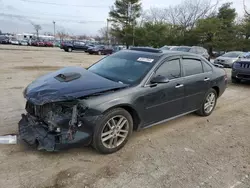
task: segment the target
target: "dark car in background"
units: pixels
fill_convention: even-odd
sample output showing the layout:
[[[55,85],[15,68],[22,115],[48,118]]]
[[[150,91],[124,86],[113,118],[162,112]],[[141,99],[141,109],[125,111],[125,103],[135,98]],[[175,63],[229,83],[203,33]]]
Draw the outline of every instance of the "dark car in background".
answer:
[[[105,55],[107,55],[112,54],[114,50],[113,49],[112,47],[108,47],[103,45],[98,45],[94,47],[88,49],[87,52],[90,54]]]
[[[1,35],[0,36],[0,44],[10,44],[10,40],[7,36]]]
[[[84,51],[86,44],[84,42],[80,41],[73,41],[71,42],[65,43],[62,48],[64,49],[64,51],[68,52],[72,52],[73,50],[80,51]]]
[[[231,79],[233,83],[240,83],[242,79],[243,80],[250,80],[250,53],[246,53],[243,57],[238,59],[238,60],[233,63],[232,68],[232,75]]]
[[[191,53],[198,54],[202,56],[208,60],[209,62],[210,60],[210,55],[209,55],[207,50],[205,48],[198,46],[176,46],[178,47],[174,47],[169,50],[176,51],[189,52]]]
[[[89,49],[94,48],[96,46],[93,44],[86,44],[83,48],[84,52],[86,52],[87,53]]]
[[[72,43],[74,41],[70,41],[66,40],[67,41],[62,41],[60,44],[60,49],[64,49],[64,45],[68,43]]]
[[[134,130],[146,128],[194,112],[202,116],[209,116],[213,111],[216,105],[217,98],[221,96],[226,88],[227,82],[227,78],[225,70],[215,66],[202,57],[191,53],[171,51],[163,52],[160,50],[148,48],[132,48],[129,50],[122,50],[111,55],[103,58],[93,65],[86,69],[79,67],[67,67],[43,76],[34,81],[24,90],[23,94],[27,101],[26,106],[27,113],[22,115],[22,118],[19,123],[19,136],[28,143],[37,146],[39,150],[55,151],[67,147],[71,147],[76,144],[85,145],[91,145],[98,151],[102,153],[112,153],[117,151],[125,145]]]

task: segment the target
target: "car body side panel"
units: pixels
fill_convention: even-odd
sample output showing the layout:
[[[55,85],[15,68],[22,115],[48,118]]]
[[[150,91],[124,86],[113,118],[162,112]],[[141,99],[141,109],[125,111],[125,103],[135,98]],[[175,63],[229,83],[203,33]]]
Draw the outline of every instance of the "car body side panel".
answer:
[[[146,87],[143,96],[141,96],[144,102],[143,108],[143,115],[145,122],[145,126],[156,122],[161,121],[180,114],[183,113],[184,91],[184,87],[178,87],[178,85],[182,85],[183,81],[182,79],[173,79],[175,80],[170,80],[170,82],[169,83],[159,84],[157,86],[153,87]]]

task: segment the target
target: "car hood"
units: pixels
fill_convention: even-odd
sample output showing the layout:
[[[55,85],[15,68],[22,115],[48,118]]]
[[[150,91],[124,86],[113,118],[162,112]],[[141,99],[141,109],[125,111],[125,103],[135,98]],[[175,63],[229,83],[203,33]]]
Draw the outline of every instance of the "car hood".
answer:
[[[24,91],[24,97],[31,102],[37,105],[42,105],[46,103],[62,101],[71,100],[102,92],[123,88],[128,86],[128,85],[112,81],[102,77],[87,70],[81,67],[66,67],[55,72],[50,73],[39,78],[31,83]]]
[[[220,60],[229,61],[234,61],[238,59],[238,58],[224,57],[221,56],[221,57],[216,58],[216,60]]]

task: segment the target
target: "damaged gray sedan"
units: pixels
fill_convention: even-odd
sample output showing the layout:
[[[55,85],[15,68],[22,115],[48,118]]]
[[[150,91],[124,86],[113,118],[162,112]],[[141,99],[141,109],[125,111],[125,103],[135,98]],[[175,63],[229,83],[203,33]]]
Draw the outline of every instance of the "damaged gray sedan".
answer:
[[[69,147],[91,145],[98,151],[102,153],[112,153],[117,151],[125,145],[129,138],[133,130],[149,127],[188,113],[196,111],[199,115],[206,116],[210,115],[215,107],[217,99],[225,91],[227,78],[224,70],[213,65],[202,57],[196,55],[183,52],[163,52],[159,50],[147,48],[135,48],[128,50],[123,50],[114,54],[104,58],[87,69],[79,67],[67,67],[52,73],[43,76],[34,81],[24,90],[23,94],[26,99],[26,114],[22,114],[22,118],[19,123],[19,137],[31,145],[36,145],[39,150],[54,151]],[[188,71],[184,60],[188,60],[188,65],[193,64],[190,71],[195,75],[186,75]]]

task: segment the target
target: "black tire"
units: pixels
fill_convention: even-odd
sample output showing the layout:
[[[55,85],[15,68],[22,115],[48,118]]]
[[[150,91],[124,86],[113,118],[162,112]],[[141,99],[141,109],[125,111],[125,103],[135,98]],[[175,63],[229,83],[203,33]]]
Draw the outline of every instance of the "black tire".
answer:
[[[198,111],[196,111],[197,114],[201,116],[209,116],[214,110],[216,106],[218,94],[217,93],[212,87],[211,89],[209,89],[204,98],[200,108]],[[205,109],[205,105],[207,101],[207,97],[211,94],[213,93],[215,97],[215,100],[214,105],[211,111],[210,112],[206,112]]]
[[[231,77],[232,84],[233,83],[240,83],[242,81],[240,79],[233,77]]]
[[[106,154],[110,154],[115,152],[121,149],[127,142],[132,133],[133,127],[133,120],[129,112],[121,108],[117,108],[106,112],[103,117],[96,126],[95,129],[93,136],[92,145],[99,153]],[[119,115],[124,117],[127,119],[128,123],[128,132],[127,136],[121,144],[114,148],[107,148],[103,143],[101,137],[101,135],[104,129],[106,124],[112,117],[119,116]]]
[[[74,50],[70,47],[68,47],[67,50],[67,52],[72,52]]]

